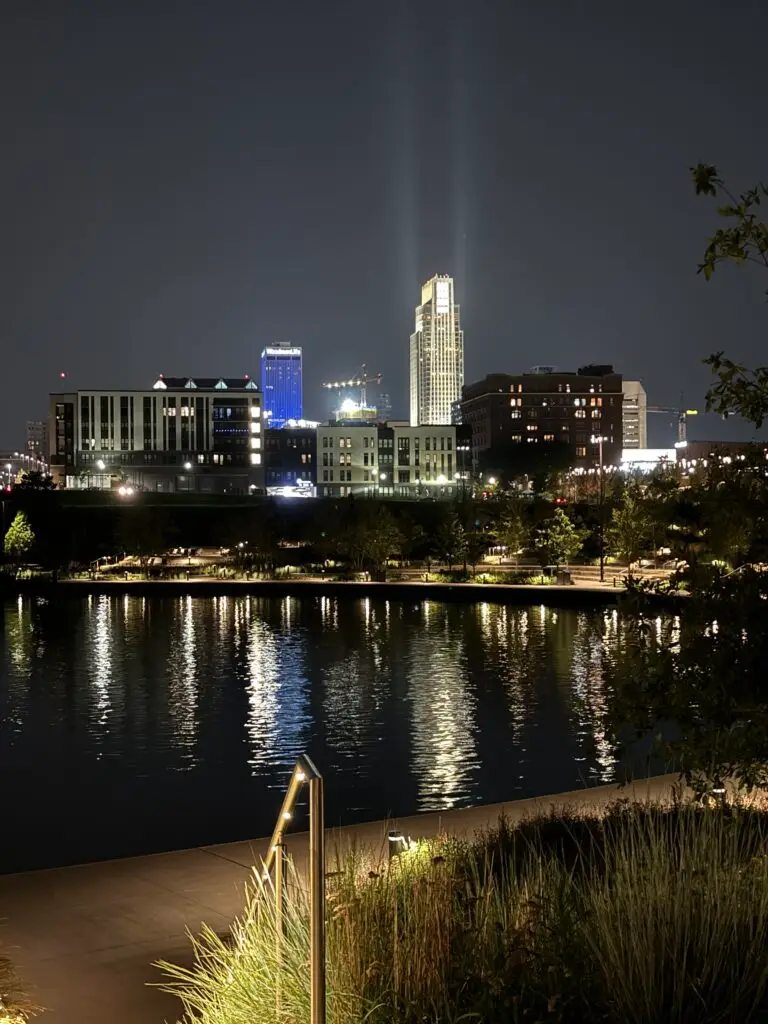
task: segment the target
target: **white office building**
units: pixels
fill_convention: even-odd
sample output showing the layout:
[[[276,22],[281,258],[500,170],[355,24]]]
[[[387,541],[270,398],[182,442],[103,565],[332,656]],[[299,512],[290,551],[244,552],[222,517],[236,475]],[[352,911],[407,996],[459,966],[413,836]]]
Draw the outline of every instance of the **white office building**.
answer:
[[[250,378],[176,378],[160,375],[150,390],[97,390],[49,395],[49,439],[51,471],[59,487],[113,490],[126,485],[139,490],[171,492],[186,491],[238,494],[247,494],[264,490],[262,431],[262,394]]]
[[[464,374],[463,335],[460,324],[460,308],[455,302],[453,279],[446,275],[436,275],[422,286],[421,303],[415,310],[415,329],[410,338],[410,422],[412,427],[450,424],[452,417],[452,405],[461,398]]]
[[[449,499],[455,497],[458,489],[467,486],[471,453],[468,439],[465,444],[462,437],[462,428],[451,425],[411,427],[406,424],[368,425],[339,424],[319,427],[317,433],[317,497],[347,497],[353,495],[383,498],[424,498]]]
[[[643,450],[647,448],[647,397],[646,392],[641,382],[637,381],[624,380],[622,386],[623,391],[622,414],[622,427],[623,441],[622,446],[623,450],[636,449]]]

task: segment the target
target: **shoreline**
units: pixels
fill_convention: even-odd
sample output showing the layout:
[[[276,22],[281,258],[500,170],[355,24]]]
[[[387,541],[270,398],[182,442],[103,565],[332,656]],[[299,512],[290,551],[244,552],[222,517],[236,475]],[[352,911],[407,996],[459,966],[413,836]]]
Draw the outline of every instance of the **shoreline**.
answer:
[[[338,581],[296,578],[281,580],[226,580],[218,579],[136,580],[114,579],[48,581],[42,580],[20,580],[0,589],[0,594],[10,596],[34,596],[50,598],[100,596],[110,594],[161,597],[192,596],[240,596],[313,597],[324,596],[354,598],[375,596],[383,599],[474,603],[485,602],[515,605],[541,604],[562,607],[599,607],[616,605],[625,588],[606,584],[585,584],[563,585],[457,583],[411,581]]]

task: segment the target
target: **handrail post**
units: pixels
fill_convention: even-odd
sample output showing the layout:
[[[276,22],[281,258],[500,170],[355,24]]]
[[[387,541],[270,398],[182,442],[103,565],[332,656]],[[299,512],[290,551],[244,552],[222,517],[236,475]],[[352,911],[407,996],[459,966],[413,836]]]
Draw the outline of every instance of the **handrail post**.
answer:
[[[311,1024],[326,1024],[325,919],[325,848],[323,778],[316,772],[310,779],[309,787],[310,807],[310,828],[309,843],[310,865],[310,946]]]
[[[285,849],[281,837],[275,857],[275,897],[276,919],[276,963],[277,967],[276,986],[276,1016],[279,1021],[281,1013],[281,981],[282,961],[284,949],[284,907],[285,885],[284,871],[285,865]]]

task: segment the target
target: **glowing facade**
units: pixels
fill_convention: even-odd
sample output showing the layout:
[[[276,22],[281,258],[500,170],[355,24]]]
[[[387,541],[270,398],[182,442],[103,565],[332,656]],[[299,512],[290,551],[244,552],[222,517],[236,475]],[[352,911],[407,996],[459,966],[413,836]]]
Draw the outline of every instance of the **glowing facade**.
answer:
[[[452,404],[460,399],[464,380],[463,334],[460,325],[460,310],[454,299],[454,281],[448,275],[436,275],[422,286],[421,304],[415,310],[415,329],[410,339],[410,426],[451,424]]]
[[[266,347],[261,354],[261,384],[264,397],[264,414],[271,427],[280,428],[289,420],[301,420],[303,416],[302,377],[302,348],[288,343],[280,342]]]

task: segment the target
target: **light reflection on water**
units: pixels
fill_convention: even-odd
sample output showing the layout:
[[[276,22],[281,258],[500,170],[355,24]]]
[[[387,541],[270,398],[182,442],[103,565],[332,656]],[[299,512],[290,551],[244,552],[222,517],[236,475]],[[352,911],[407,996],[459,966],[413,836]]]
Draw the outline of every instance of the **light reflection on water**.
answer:
[[[622,622],[616,611],[589,613],[544,608],[358,600],[234,597],[158,599],[102,596],[54,603],[18,599],[3,605],[0,645],[0,779],[4,784],[4,831],[19,838],[12,850],[0,851],[0,869],[36,866],[258,836],[270,832],[284,782],[298,754],[306,750],[326,775],[328,823],[376,818],[561,791],[620,777],[622,767],[601,725],[613,661],[621,644]]]

